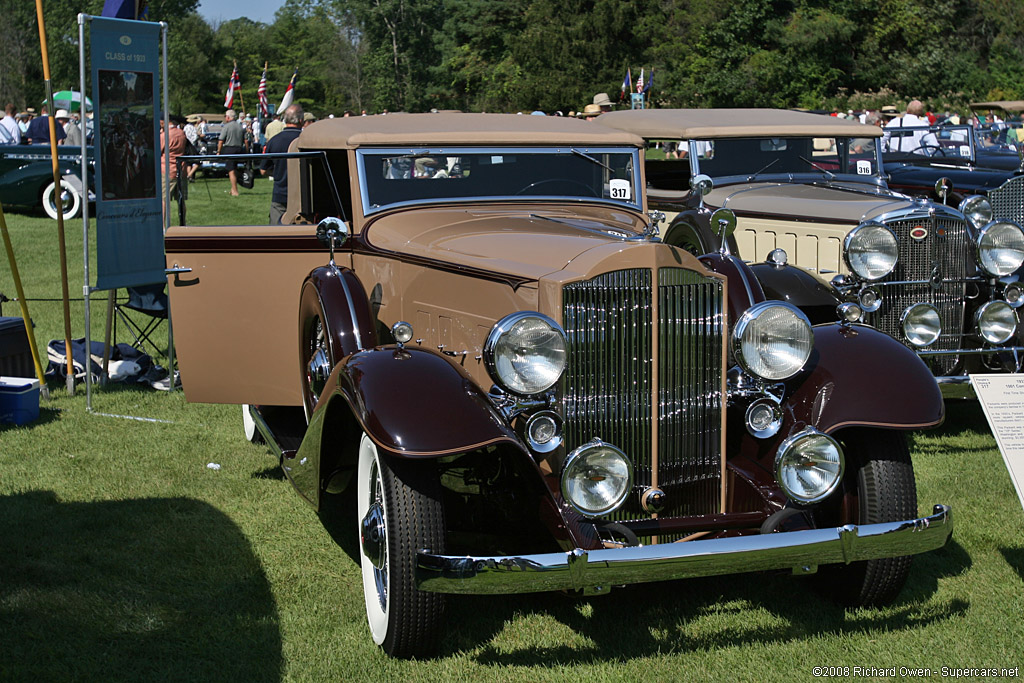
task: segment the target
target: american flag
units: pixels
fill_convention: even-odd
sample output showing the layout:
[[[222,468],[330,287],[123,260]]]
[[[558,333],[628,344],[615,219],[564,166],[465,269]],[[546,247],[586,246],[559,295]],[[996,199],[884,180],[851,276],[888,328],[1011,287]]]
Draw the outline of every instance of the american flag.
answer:
[[[235,91],[241,89],[241,84],[237,69],[237,63],[234,68],[231,76],[226,94],[224,105],[226,109],[232,108],[234,99]]]
[[[266,68],[263,73],[257,90],[260,110],[263,117],[267,117],[269,114],[269,108],[267,96],[267,85],[266,81],[267,79]]]
[[[641,73],[637,81],[636,88],[637,93],[643,92],[644,78],[644,70],[642,67]]]

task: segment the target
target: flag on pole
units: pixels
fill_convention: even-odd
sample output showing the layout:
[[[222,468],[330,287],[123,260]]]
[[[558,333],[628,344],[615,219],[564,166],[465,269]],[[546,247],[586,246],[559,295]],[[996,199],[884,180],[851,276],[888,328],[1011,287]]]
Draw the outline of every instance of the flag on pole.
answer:
[[[644,91],[644,70],[642,67],[641,73],[637,81],[636,88],[636,93],[640,93]]]
[[[267,94],[267,79],[266,68],[264,70],[257,90],[260,110],[262,116],[266,118],[269,114],[269,108]]]
[[[294,86],[297,76],[297,69],[296,69],[288,86],[280,105],[275,112],[282,117],[285,109],[292,105],[294,97]]]
[[[631,88],[631,77],[629,67],[627,67],[627,73],[621,86],[620,93],[620,101],[624,99],[627,92],[630,92]]]
[[[229,85],[226,94],[224,105],[225,109],[233,108],[235,91],[241,89],[241,84],[237,69],[237,65],[236,63],[229,81]]]
[[[652,67],[652,72],[644,87],[643,91],[646,95],[651,89],[653,84],[654,72],[654,67]]]

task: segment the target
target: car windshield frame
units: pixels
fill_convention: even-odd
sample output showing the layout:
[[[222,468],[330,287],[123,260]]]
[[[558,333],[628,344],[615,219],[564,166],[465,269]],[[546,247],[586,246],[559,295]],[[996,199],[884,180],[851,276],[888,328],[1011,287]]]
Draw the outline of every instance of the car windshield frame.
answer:
[[[369,147],[356,149],[357,168],[363,215],[368,216],[391,209],[425,205],[505,201],[551,201],[575,203],[600,203],[642,212],[642,194],[640,149],[636,147],[595,145],[534,146],[463,146]],[[508,183],[519,185],[512,173],[502,178],[507,188],[489,191],[490,183],[483,192],[480,182],[470,184],[474,172],[481,174],[499,166],[516,169],[512,164],[523,162],[521,169],[526,173],[537,170],[536,163],[526,164],[526,157],[538,155],[558,156],[564,161],[573,160],[570,165],[575,169],[587,169],[603,177],[601,197],[592,194],[525,192],[544,185],[597,189],[580,179],[578,170],[575,176],[559,176],[557,169],[561,164],[546,164],[552,175],[547,177],[525,175],[515,193],[508,190]],[[385,184],[391,181],[418,183],[419,196],[398,195],[389,201],[379,201],[387,197]],[[620,155],[628,158],[624,171],[630,178],[615,178],[621,182],[611,187],[608,175],[617,173],[605,155]],[[441,194],[436,188],[461,187],[464,193]],[[408,163],[392,172],[396,159],[409,159]],[[455,176],[452,159],[458,159],[458,172],[466,175]],[[612,191],[626,193],[626,198],[611,198]],[[449,185],[424,182],[432,180],[453,183]],[[477,194],[464,192],[476,188]],[[466,161],[469,169],[461,168]]]
[[[839,180],[877,185],[884,182],[880,138],[872,137],[864,139],[873,143],[874,149],[855,154],[850,153],[851,143],[859,138],[800,135],[727,137],[704,140],[687,140],[691,170],[694,177],[699,174],[707,175],[723,184],[759,180],[802,182],[825,180]],[[713,163],[714,156],[724,152],[731,155],[732,166]],[[831,140],[830,148],[826,150],[815,148],[815,140]],[[749,159],[749,168],[735,168]],[[708,147],[703,143],[710,143],[712,155],[708,156],[705,151]],[[744,146],[749,148],[747,155],[739,152]],[[840,171],[841,165],[854,170]]]

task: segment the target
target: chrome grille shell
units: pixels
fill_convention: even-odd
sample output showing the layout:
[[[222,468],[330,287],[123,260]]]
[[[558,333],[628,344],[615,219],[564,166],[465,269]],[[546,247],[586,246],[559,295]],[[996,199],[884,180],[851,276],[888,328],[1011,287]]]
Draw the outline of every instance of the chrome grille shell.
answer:
[[[899,215],[886,217],[882,222],[895,233],[899,246],[899,257],[894,272],[877,284],[881,289],[884,300],[881,310],[866,316],[866,322],[904,343],[908,343],[900,327],[901,314],[910,306],[917,303],[929,303],[938,309],[942,325],[942,334],[929,350],[955,350],[963,348],[964,323],[968,270],[973,260],[971,240],[966,221],[955,215],[937,214]],[[941,375],[952,373],[960,359],[958,353],[933,356],[934,371]],[[919,240],[911,237],[911,231],[921,227],[927,228],[927,237]]]
[[[988,197],[993,213],[993,219],[1000,220],[1012,220],[1024,224],[1024,175],[1009,180],[999,187],[989,192]]]
[[[611,272],[563,287],[563,326],[567,338],[569,362],[562,383],[565,447],[568,452],[597,436],[623,450],[634,464],[634,490],[622,508],[607,517],[616,520],[644,519],[650,516],[640,506],[640,494],[654,484],[665,491],[668,503],[661,516],[708,514],[721,511],[723,387],[724,285],[720,279],[682,268],[638,268]]]

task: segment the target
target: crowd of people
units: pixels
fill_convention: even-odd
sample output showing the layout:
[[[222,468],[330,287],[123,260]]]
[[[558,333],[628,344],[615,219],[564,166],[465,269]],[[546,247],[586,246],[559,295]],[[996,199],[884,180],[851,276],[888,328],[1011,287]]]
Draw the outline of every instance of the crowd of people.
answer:
[[[43,105],[38,113],[33,107],[19,113],[13,103],[8,103],[0,112],[0,145],[35,144],[50,144],[50,118],[47,106]],[[53,114],[55,136],[59,145],[81,146],[84,138],[83,125],[91,131],[92,123],[90,114],[84,124],[78,111],[69,112],[65,109],[58,109]]]

